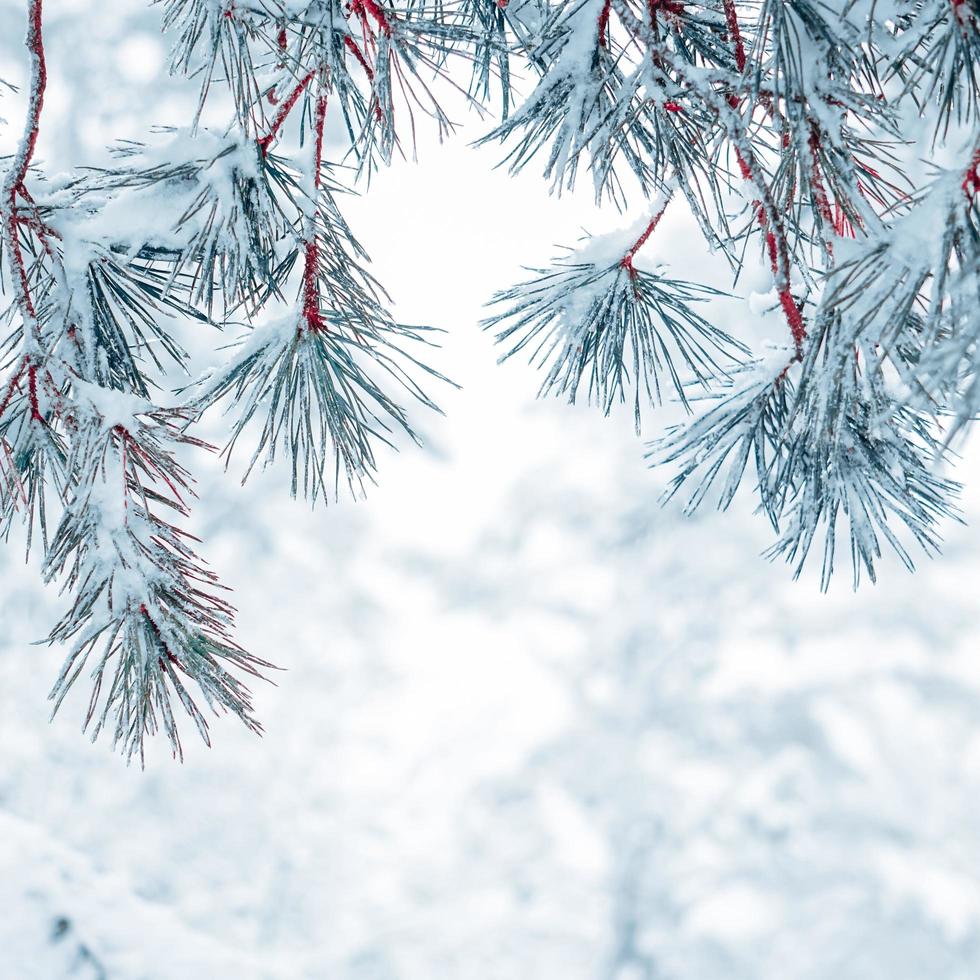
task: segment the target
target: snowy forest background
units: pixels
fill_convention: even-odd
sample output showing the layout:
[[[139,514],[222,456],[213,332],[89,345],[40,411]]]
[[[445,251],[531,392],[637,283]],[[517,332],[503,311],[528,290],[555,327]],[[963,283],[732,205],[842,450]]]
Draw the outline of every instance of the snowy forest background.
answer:
[[[558,243],[617,226],[616,213],[594,211],[587,193],[554,200],[531,171],[516,179],[492,168],[500,154],[468,147],[487,127],[472,116],[446,146],[422,140],[419,163],[398,163],[343,206],[404,319],[448,330],[436,364],[463,387],[439,393],[446,419],[423,419],[427,450],[385,455],[368,502],[315,511],[288,498],[284,474],[269,470],[244,486],[216,460],[194,459],[202,480],[194,518],[213,566],[234,590],[243,645],[286,670],[255,690],[262,740],[231,721],[213,726],[214,750],[188,740],[183,767],[153,742],[145,772],[78,735],[83,696],[75,696],[50,726],[45,698],[62,651],[33,646],[62,604],[23,564],[21,541],[0,550],[0,977],[17,978],[323,977],[332,980],[687,980],[975,978],[980,972],[980,663],[976,655],[980,472],[971,445],[960,468],[967,525],[947,527],[945,555],[910,574],[885,561],[878,585],[852,594],[845,574],[822,597],[812,575],[793,584],[785,567],[758,558],[769,538],[748,502],[723,518],[658,508],[664,476],[646,469],[629,419],[532,399],[538,380],[516,361],[498,369],[491,339],[477,328],[485,298]],[[39,151],[50,172],[99,159],[111,140],[142,135],[149,124],[186,124],[195,86],[167,76],[158,12],[139,0],[60,0],[45,13],[50,82]],[[23,84],[22,0],[0,0],[0,77]],[[680,211],[667,215],[656,246],[674,264],[704,267],[704,245]],[[20,120],[19,98],[4,96],[0,116]]]

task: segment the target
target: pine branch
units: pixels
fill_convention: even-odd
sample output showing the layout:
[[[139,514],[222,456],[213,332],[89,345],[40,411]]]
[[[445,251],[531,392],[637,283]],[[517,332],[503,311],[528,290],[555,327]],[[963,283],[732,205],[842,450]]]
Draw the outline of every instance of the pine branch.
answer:
[[[653,443],[651,461],[681,465],[668,497],[692,481],[691,510],[716,486],[722,508],[731,504],[750,458],[754,458],[759,504],[781,536],[774,551],[802,563],[820,526],[826,528],[824,588],[832,568],[837,517],[847,517],[855,569],[873,571],[881,539],[911,562],[891,524],[902,525],[929,552],[937,545],[936,520],[953,515],[954,484],[931,474],[948,438],[977,411],[976,323],[975,169],[943,177],[929,193],[915,193],[903,169],[901,120],[910,100],[925,114],[933,101],[945,134],[955,111],[968,125],[975,101],[970,47],[977,22],[960,3],[921,4],[922,21],[883,22],[870,2],[762,4],[756,8],[730,0],[700,5],[641,4],[632,0],[558,2],[536,48],[542,77],[536,89],[491,137],[520,137],[508,160],[516,170],[542,151],[556,189],[571,184],[581,160],[587,158],[598,190],[622,204],[630,178],[642,196],[674,179],[712,246],[724,249],[738,273],[751,240],[758,242],[792,346],[791,356],[723,396],[700,418]],[[657,379],[659,346],[636,343],[631,361],[604,338],[629,337],[634,295],[622,288],[624,265],[574,266],[574,259],[496,297],[512,307],[489,322],[509,324],[502,334],[548,369],[541,393],[554,389],[574,395],[588,372],[591,393],[607,411],[626,374]],[[692,381],[723,388],[733,382],[727,371],[704,371],[691,364]],[[730,225],[740,181],[744,225]],[[674,373],[675,396],[686,405],[686,382]],[[898,378],[908,397],[885,397]],[[944,439],[942,418],[952,409],[956,420]],[[902,93],[886,86],[896,73],[906,82]],[[857,361],[861,378],[841,388]],[[620,148],[636,147],[636,161]]]
[[[655,206],[654,216],[634,244],[617,247],[615,241],[593,239],[581,250],[555,262],[553,268],[536,270],[537,278],[497,294],[491,302],[506,308],[483,322],[486,327],[500,327],[496,340],[510,345],[502,360],[530,347],[532,363],[548,366],[541,394],[555,391],[574,403],[584,383],[588,396],[608,414],[616,400],[625,401],[627,389],[632,387],[635,425],[640,431],[642,402],[659,405],[671,394],[689,409],[686,389],[694,383],[705,389],[730,377],[729,372],[748,348],[704,320],[690,305],[720,295],[717,291],[667,278],[660,269],[656,273],[637,268],[634,259],[660,221],[670,197],[664,194]]]
[[[594,238],[496,296],[489,320],[509,356],[525,350],[544,373],[541,392],[593,401],[605,412],[630,399],[637,427],[645,410],[672,401],[700,414],[651,443],[650,462],[677,466],[668,496],[687,490],[690,510],[715,493],[721,508],[732,504],[752,462],[755,496],[778,536],[772,550],[799,569],[820,550],[826,588],[845,533],[857,584],[888,546],[911,565],[911,542],[932,553],[938,546],[941,521],[955,517],[956,484],[937,473],[949,444],[980,411],[980,152],[974,134],[980,108],[980,22],[970,0],[928,0],[899,6],[890,20],[873,0],[713,0],[684,4],[669,0],[313,0],[158,0],[174,43],[173,68],[201,85],[197,110],[186,126],[116,144],[110,164],[46,182],[34,160],[47,84],[41,0],[27,0],[30,83],[23,133],[0,181],[0,275],[10,298],[0,356],[0,514],[5,535],[23,521],[29,546],[40,537],[46,576],[61,579],[70,607],[49,638],[72,648],[53,695],[57,706],[86,668],[94,681],[86,725],[110,730],[127,757],[143,756],[145,736],[162,729],[179,756],[175,699],[207,740],[206,718],[189,692],[258,730],[241,676],[269,666],[240,649],[231,636],[232,610],[175,519],[186,517],[192,479],[175,458],[179,447],[201,450],[192,425],[220,402],[230,424],[225,453],[254,435],[246,471],[286,458],[292,489],[318,501],[375,480],[380,446],[417,437],[413,408],[437,409],[421,381],[447,379],[415,354],[434,331],[401,324],[342,210],[345,160],[355,182],[414,147],[422,124],[442,139],[456,128],[449,105],[501,112],[482,142],[500,141],[512,172],[540,159],[555,193],[588,171],[597,198],[643,216],[626,234]],[[708,303],[722,294],[643,258],[671,195],[689,208],[705,238],[738,275],[755,259],[769,272],[783,337],[763,360],[742,338],[712,326]],[[202,331],[233,328],[237,336],[225,361],[197,381],[177,323]],[[218,86],[233,104],[233,120],[220,132],[200,126],[201,112]],[[953,162],[923,185],[908,162],[918,149]],[[929,149],[904,145],[913,116],[933,135]],[[345,144],[338,159],[326,159],[334,117]],[[516,102],[522,72],[531,77],[528,95]]]
[[[116,394],[109,400],[107,390],[79,382],[80,394],[89,398],[90,412],[79,414],[69,467],[73,491],[45,559],[45,578],[63,578],[63,590],[72,592],[72,607],[50,633],[48,643],[72,643],[71,651],[51,693],[55,713],[91,658],[93,686],[83,728],[92,727],[93,740],[107,726],[128,760],[137,755],[144,762],[144,738],[162,729],[178,758],[183,754],[172,706],[175,696],[203,739],[210,746],[208,724],[186,683],[193,682],[213,713],[232,711],[251,731],[262,732],[252,713],[250,694],[232,671],[256,676],[271,665],[245,652],[231,638],[234,610],[219,594],[218,578],[193,555],[194,538],[171,523],[171,515],[187,517],[192,478],[176,461],[173,450],[179,444],[203,445],[181,431],[186,419]]]
[[[216,159],[172,161],[149,170],[90,171],[48,187],[30,167],[41,121],[45,80],[41,1],[30,3],[27,42],[33,66],[25,134],[2,182],[3,255],[14,293],[5,380],[0,406],[0,490],[6,534],[18,517],[26,523],[29,547],[35,525],[40,526],[46,579],[60,577],[71,607],[49,635],[49,642],[73,645],[52,695],[58,707],[97,649],[86,728],[94,721],[93,737],[108,726],[127,757],[144,756],[144,738],[162,727],[178,756],[182,751],[170,700],[175,694],[207,742],[207,723],[185,682],[193,682],[211,709],[236,713],[250,729],[258,731],[247,690],[233,672],[255,675],[269,665],[247,653],[231,639],[233,608],[215,591],[221,588],[193,552],[194,539],[164,515],[186,516],[191,478],[173,457],[176,445],[204,446],[183,431],[188,419],[148,400],[156,386],[148,368],[163,372],[167,361],[182,365],[186,357],[167,320],[175,314],[208,320],[187,302],[202,271],[211,276],[205,242],[220,238],[220,269],[238,255],[228,229],[208,240],[206,230],[227,213],[214,206],[204,232],[185,233],[186,216],[172,223],[173,192],[204,182]],[[35,176],[43,192],[36,200],[26,186]],[[138,150],[132,143],[118,154],[125,160]],[[49,511],[61,512],[49,535]]]

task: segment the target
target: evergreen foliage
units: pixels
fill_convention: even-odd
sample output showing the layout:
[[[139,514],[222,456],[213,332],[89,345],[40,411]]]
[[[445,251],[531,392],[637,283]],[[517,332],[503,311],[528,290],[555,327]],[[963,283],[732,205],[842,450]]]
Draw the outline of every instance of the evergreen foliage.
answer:
[[[800,569],[818,540],[826,588],[842,534],[848,540],[855,586],[888,545],[911,566],[910,542],[935,552],[941,519],[954,516],[957,485],[937,473],[952,440],[980,409],[980,13],[975,0],[435,0],[349,0],[157,0],[174,45],[172,68],[200,82],[199,110],[184,129],[160,130],[114,146],[111,165],[46,179],[34,163],[46,86],[42,0],[27,0],[27,51],[32,68],[25,126],[0,186],[3,288],[9,299],[0,402],[0,506],[5,532],[21,521],[43,552],[45,577],[60,579],[71,605],[48,639],[71,647],[52,695],[56,708],[87,666],[93,687],[85,725],[110,729],[127,756],[142,757],[144,736],[162,728],[179,754],[174,697],[207,740],[207,721],[192,695],[258,729],[240,672],[257,677],[271,665],[240,650],[232,637],[234,612],[177,522],[187,517],[194,481],[177,454],[208,449],[190,431],[219,402],[230,420],[226,449],[251,441],[246,470],[286,458],[292,492],[320,502],[374,480],[378,446],[415,433],[414,412],[437,407],[429,390],[448,381],[427,362],[433,329],[398,323],[341,208],[345,168],[355,180],[411,150],[416,127],[426,121],[442,136],[452,131],[447,98],[499,116],[483,142],[501,141],[511,171],[537,163],[558,193],[588,173],[597,199],[637,213],[638,226],[590,241],[494,297],[490,319],[507,357],[526,350],[545,372],[541,392],[594,401],[606,412],[630,399],[638,429],[648,410],[673,401],[696,417],[653,440],[651,461],[678,467],[669,494],[687,486],[689,510],[714,495],[722,508],[731,505],[751,461],[755,493],[777,536],[772,551]],[[667,207],[685,205],[736,272],[757,255],[768,270],[784,340],[763,358],[751,341],[712,323],[713,290],[643,258]],[[174,382],[191,365],[174,322],[236,333],[224,362],[204,377]],[[337,107],[350,144],[345,160],[323,159],[328,104]],[[202,109],[217,89],[233,103],[233,119],[220,132],[201,125]],[[915,156],[931,155],[928,179],[919,178]]]

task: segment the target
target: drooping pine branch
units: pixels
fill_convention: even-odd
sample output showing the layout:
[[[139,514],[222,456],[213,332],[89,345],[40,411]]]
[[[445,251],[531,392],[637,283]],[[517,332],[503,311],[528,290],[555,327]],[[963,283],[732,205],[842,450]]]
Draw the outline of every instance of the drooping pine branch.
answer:
[[[752,359],[739,371],[706,371],[663,343],[642,347],[628,327],[636,294],[618,287],[614,261],[603,271],[583,265],[578,276],[558,266],[539,279],[496,295],[511,307],[489,322],[511,324],[498,337],[518,350],[534,342],[533,355],[548,371],[542,388],[574,394],[583,377],[605,410],[628,378],[638,391],[663,372],[674,379],[672,398],[689,407],[694,384],[710,406],[704,416],[654,442],[651,460],[681,467],[671,492],[691,483],[693,509],[716,487],[722,507],[730,505],[750,459],[755,459],[755,493],[780,537],[774,551],[802,564],[819,527],[825,531],[823,586],[829,581],[838,524],[847,523],[854,568],[873,573],[884,540],[910,564],[900,530],[934,552],[940,519],[954,515],[955,485],[931,474],[951,436],[977,412],[976,329],[979,318],[976,165],[940,174],[927,190],[916,191],[901,142],[912,113],[952,149],[975,128],[977,107],[976,6],[954,0],[904,4],[891,21],[869,0],[672,3],[631,0],[566,0],[554,4],[534,51],[539,80],[528,97],[491,136],[512,143],[508,163],[519,170],[540,154],[555,189],[572,185],[579,170],[590,169],[598,198],[625,205],[675,183],[711,245],[741,271],[753,241],[772,278],[772,308],[785,325],[786,355]]]
[[[233,609],[214,590],[221,588],[195,555],[195,540],[172,521],[187,516],[191,479],[173,455],[179,445],[204,446],[182,432],[186,419],[149,401],[152,367],[162,369],[161,353],[179,364],[186,356],[168,329],[167,315],[192,311],[178,294],[191,292],[181,260],[189,241],[154,236],[149,224],[137,230],[138,243],[112,210],[114,196],[150,191],[163,204],[167,184],[186,184],[188,170],[164,169],[155,176],[93,172],[52,189],[31,171],[31,163],[40,130],[45,81],[42,3],[30,4],[27,40],[32,72],[25,132],[3,181],[2,219],[6,278],[13,290],[6,379],[0,404],[3,513],[8,532],[17,518],[41,528],[46,578],[60,578],[71,608],[49,634],[49,641],[72,645],[52,695],[58,707],[87,666],[92,687],[86,726],[95,718],[93,736],[108,726],[127,757],[144,759],[144,737],[164,729],[176,756],[182,751],[170,696],[175,696],[207,742],[207,723],[194,697],[201,696],[214,711],[233,711],[255,731],[249,692],[233,672],[256,673],[267,664],[245,652],[232,641]],[[61,512],[50,535],[48,513],[54,506]],[[36,195],[26,186],[31,178],[42,191]]]
[[[93,686],[83,727],[93,724],[92,738],[107,727],[127,758],[144,756],[144,738],[162,729],[178,758],[183,754],[173,708],[176,699],[209,745],[208,721],[194,699],[197,693],[214,713],[232,711],[254,732],[262,729],[253,716],[250,695],[235,672],[256,676],[271,665],[247,653],[232,640],[234,609],[221,595],[217,577],[203,566],[193,551],[197,540],[170,521],[187,516],[192,491],[190,474],[174,459],[175,447],[197,442],[181,430],[187,421],[178,414],[158,410],[135,399],[79,381],[75,432],[69,464],[72,492],[45,560],[45,578],[61,578],[72,599],[71,608],[51,632],[48,641],[72,643],[70,653],[51,694],[56,710],[85,667],[90,667]]]
[[[360,175],[410,148],[422,117],[442,136],[453,128],[440,100],[445,91],[479,108],[476,92],[489,99],[495,71],[505,106],[511,101],[510,41],[531,36],[530,10],[485,18],[478,5],[394,8],[372,1],[252,4],[222,0],[164,0],[164,27],[175,34],[174,68],[201,81],[199,108],[187,126],[116,144],[109,166],[85,169],[26,190],[45,88],[40,3],[32,4],[28,42],[35,68],[25,136],[4,182],[4,272],[14,294],[4,387],[0,400],[0,471],[5,528],[26,515],[28,531],[41,527],[47,575],[62,579],[72,607],[49,639],[73,644],[68,664],[54,693],[59,705],[87,663],[94,685],[88,718],[96,732],[109,727],[127,755],[143,757],[143,738],[164,729],[177,755],[181,749],[171,705],[174,694],[206,737],[204,719],[188,692],[194,688],[216,710],[231,710],[256,729],[248,693],[233,674],[265,666],[230,640],[231,608],[219,598],[184,534],[164,515],[186,516],[190,477],[175,463],[178,447],[204,448],[186,430],[219,401],[231,422],[226,451],[254,439],[247,469],[286,458],[293,492],[318,500],[336,496],[342,484],[357,492],[375,477],[379,446],[418,437],[406,402],[437,409],[418,379],[446,380],[412,351],[431,347],[432,329],[401,325],[341,212],[337,162],[324,159],[330,105]],[[231,355],[190,385],[171,376],[196,367],[174,328],[178,320],[236,330]],[[220,133],[200,126],[202,108],[219,85],[234,105],[233,123]],[[470,90],[454,81],[456,61],[472,67]],[[109,471],[117,471],[116,496],[103,484]]]
[[[658,225],[671,198],[669,189],[653,204],[653,215],[635,240],[618,236],[589,240],[585,247],[557,261],[551,269],[535,270],[539,277],[498,294],[492,302],[505,308],[485,322],[485,326],[498,328],[497,341],[509,344],[504,359],[528,348],[531,360],[548,366],[541,393],[556,392],[574,402],[584,386],[588,399],[597,402],[606,413],[632,389],[634,420],[639,431],[643,404],[658,405],[673,396],[689,409],[686,388],[695,384],[705,388],[729,375],[747,349],[731,336],[708,323],[692,306],[718,295],[717,291],[668,278],[663,269],[638,266],[637,256]]]
[[[186,517],[191,481],[174,454],[200,446],[189,427],[214,406],[229,420],[226,453],[248,444],[246,469],[285,460],[292,491],[320,501],[374,480],[382,446],[416,438],[415,409],[437,407],[422,385],[446,381],[418,352],[431,353],[431,329],[401,325],[343,213],[342,163],[366,181],[379,165],[414,152],[416,131],[426,124],[441,138],[455,129],[447,103],[501,114],[483,141],[502,141],[512,171],[539,160],[555,192],[588,173],[597,197],[639,217],[625,233],[596,237],[518,286],[498,291],[490,320],[508,355],[525,350],[545,373],[541,391],[594,401],[604,410],[630,400],[635,418],[671,400],[699,414],[653,442],[650,459],[679,468],[671,492],[689,489],[692,509],[714,490],[727,508],[744,481],[777,532],[773,551],[799,567],[811,552],[822,551],[824,587],[846,538],[855,572],[871,576],[885,544],[911,564],[910,540],[934,552],[942,520],[955,516],[956,485],[933,472],[952,440],[980,410],[980,150],[975,139],[980,101],[980,17],[970,0],[920,0],[893,4],[888,17],[873,0],[704,0],[450,0],[446,2],[159,0],[174,46],[173,69],[200,81],[198,112],[184,126],[116,144],[110,164],[46,182],[34,163],[46,83],[41,0],[26,0],[30,73],[25,127],[0,183],[0,250],[9,332],[0,350],[0,501],[5,533],[22,520],[30,543],[40,534],[47,574],[63,582],[71,606],[50,638],[73,645],[56,702],[89,667],[94,688],[88,718],[95,731],[109,727],[127,755],[142,757],[144,736],[161,728],[180,753],[173,700],[207,733],[191,691],[256,728],[248,693],[235,677],[264,667],[231,640],[231,612],[174,519]],[[709,246],[739,272],[754,261],[771,276],[770,306],[779,329],[764,357],[741,332],[712,324],[715,291],[652,260],[667,199],[689,209]],[[230,350],[191,384],[183,375],[197,369],[173,321],[234,331]],[[234,107],[229,126],[212,132],[201,125],[202,109],[218,88]],[[937,160],[929,180],[913,179],[912,153]],[[926,134],[911,151],[903,143],[915,117]]]

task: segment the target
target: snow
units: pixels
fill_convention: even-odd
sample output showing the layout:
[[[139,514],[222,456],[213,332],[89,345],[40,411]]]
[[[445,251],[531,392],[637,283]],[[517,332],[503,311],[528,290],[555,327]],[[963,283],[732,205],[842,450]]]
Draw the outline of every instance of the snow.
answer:
[[[75,391],[83,403],[87,403],[95,420],[99,421],[103,430],[107,431],[118,426],[125,428],[131,427],[135,418],[152,410],[153,406],[151,402],[126,392],[102,387],[79,378],[73,382]]]
[[[9,911],[0,924],[0,962],[8,976],[36,980],[70,976],[84,978],[138,976],[146,980],[166,980],[179,976],[195,976],[257,978],[270,975],[255,959],[217,942],[183,923],[172,911],[138,897],[123,877],[94,867],[91,861],[27,821],[0,812],[0,906]],[[26,894],[22,886],[26,879],[32,883]]]
[[[450,330],[436,364],[464,386],[443,399],[448,418],[424,421],[427,450],[383,454],[379,485],[364,503],[313,511],[288,499],[288,475],[273,467],[244,488],[215,461],[195,457],[203,479],[193,527],[240,610],[239,640],[285,669],[255,693],[267,734],[258,740],[227,717],[214,724],[212,751],[186,740],[187,763],[177,767],[156,743],[143,773],[78,733],[86,697],[74,695],[50,726],[45,698],[64,651],[31,647],[64,606],[24,563],[19,539],[0,552],[0,745],[0,976],[33,979],[319,978],[334,980],[585,980],[669,977],[673,980],[974,980],[980,955],[980,834],[975,817],[980,787],[980,667],[976,658],[978,543],[973,528],[948,528],[946,555],[911,575],[886,560],[878,587],[852,596],[843,580],[826,596],[757,556],[770,538],[746,495],[726,514],[688,519],[656,505],[663,478],[645,469],[628,414],[533,400],[540,379],[518,363],[495,367],[497,352],[477,327],[483,299],[586,226],[601,229],[622,222],[577,197],[548,200],[538,179],[493,173],[494,153],[465,147],[474,126],[445,148],[425,147],[420,168],[404,163],[374,179],[369,195],[344,207],[407,322],[433,322]],[[102,6],[80,3],[53,30],[52,51],[78,48],[79,77],[60,81],[68,124],[49,130],[44,156],[74,153],[85,114],[106,82],[102,48],[77,45],[79,10],[102,32],[152,27],[156,14],[137,1]],[[647,249],[685,279],[709,264],[692,223],[669,212]],[[741,335],[783,340],[764,266],[746,279],[761,295],[731,317]],[[139,414],[139,403],[88,391],[106,425]],[[289,317],[262,326],[231,357],[292,335]],[[449,191],[467,205],[437,214],[431,203]],[[969,446],[964,475],[974,489],[980,466]],[[149,116],[160,94],[131,88]],[[964,504],[976,527],[980,498],[973,488]],[[614,234],[602,245],[613,255],[624,239]]]

